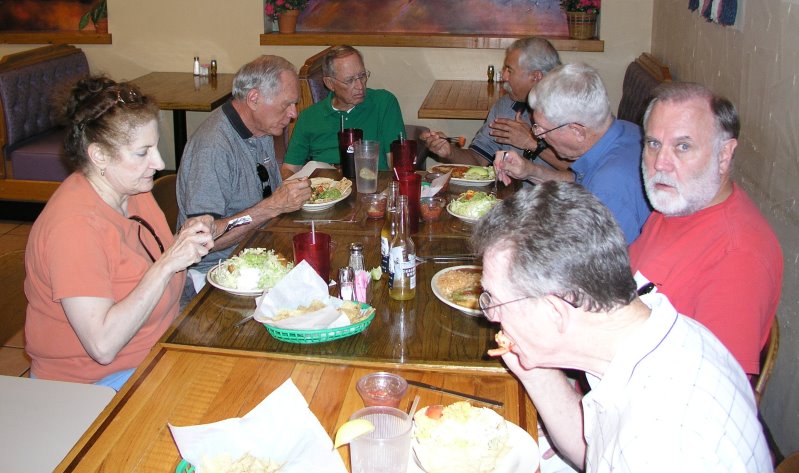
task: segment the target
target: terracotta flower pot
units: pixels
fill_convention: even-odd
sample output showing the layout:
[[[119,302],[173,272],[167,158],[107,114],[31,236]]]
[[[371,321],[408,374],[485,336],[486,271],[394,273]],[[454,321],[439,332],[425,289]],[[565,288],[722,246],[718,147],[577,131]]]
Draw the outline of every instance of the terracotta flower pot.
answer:
[[[101,18],[103,19],[99,19],[96,23],[94,23],[95,32],[99,34],[107,34],[108,32],[108,18]]]
[[[597,13],[575,12],[566,12],[568,20],[568,27],[570,38],[581,40],[590,39],[596,37]]]
[[[279,33],[296,33],[296,28],[297,20],[300,13],[300,10],[288,10],[279,14],[278,19]]]

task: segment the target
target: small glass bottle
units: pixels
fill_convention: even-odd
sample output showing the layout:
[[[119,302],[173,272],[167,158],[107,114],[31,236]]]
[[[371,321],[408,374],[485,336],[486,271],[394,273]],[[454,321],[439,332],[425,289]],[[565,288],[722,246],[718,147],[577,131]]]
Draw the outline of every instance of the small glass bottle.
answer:
[[[217,61],[214,59],[212,59],[210,64],[210,68],[209,72],[212,77],[217,75]]]
[[[363,249],[363,244],[356,242],[350,244],[350,250],[349,265],[355,273],[359,270],[365,270],[364,264]]]
[[[399,226],[396,236],[392,241],[390,249],[389,280],[389,297],[396,300],[409,300],[415,298],[416,286],[416,262],[415,245],[408,232],[409,227],[408,196],[399,195],[398,199],[399,217]]]
[[[489,65],[487,69],[487,74],[488,82],[494,82],[495,76],[495,69],[493,65]]]
[[[387,208],[384,225],[381,230],[381,271],[387,275],[389,274],[389,252],[391,242],[396,234],[397,228],[397,216],[398,212],[396,199],[399,194],[399,183],[396,181],[391,181],[388,188]]]

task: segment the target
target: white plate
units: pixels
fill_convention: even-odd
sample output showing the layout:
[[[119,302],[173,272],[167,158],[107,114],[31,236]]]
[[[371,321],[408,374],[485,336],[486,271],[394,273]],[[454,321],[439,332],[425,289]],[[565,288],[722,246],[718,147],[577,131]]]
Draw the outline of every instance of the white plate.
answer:
[[[494,473],[528,473],[536,471],[539,463],[540,454],[538,446],[533,438],[527,432],[511,422],[506,421],[509,435],[508,444],[508,451],[501,459],[497,465]],[[416,463],[415,454],[411,451],[407,473],[424,473],[420,466]],[[412,450],[416,440],[411,440]]]
[[[341,197],[335,200],[329,202],[314,204],[309,203],[303,204],[302,209],[303,210],[311,212],[316,212],[326,210],[331,208],[337,203],[347,198],[352,192],[352,187],[343,192]]]
[[[207,272],[206,277],[207,281],[213,286],[234,295],[253,297],[260,296],[265,290],[244,290],[227,287],[217,282],[215,276],[217,271],[223,271],[226,269],[221,265],[225,263],[223,262],[213,268]]]
[[[481,309],[472,309],[458,305],[446,299],[440,291],[437,288],[438,279],[444,274],[450,271],[458,269],[482,269],[482,266],[472,265],[461,265],[440,270],[435,274],[431,280],[431,287],[434,294],[438,299],[447,305],[468,315],[477,317],[478,316],[483,316]]]
[[[478,218],[473,218],[460,215],[454,212],[451,208],[451,202],[447,205],[446,209],[449,214],[467,223],[471,224],[475,223],[480,219]]]

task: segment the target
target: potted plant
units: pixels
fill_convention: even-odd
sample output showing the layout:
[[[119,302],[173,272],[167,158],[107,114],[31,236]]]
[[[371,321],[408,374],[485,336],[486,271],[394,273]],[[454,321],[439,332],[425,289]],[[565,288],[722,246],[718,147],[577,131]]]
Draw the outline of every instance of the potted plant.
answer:
[[[79,21],[79,30],[84,29],[88,24],[89,20],[91,20],[97,32],[104,34],[108,32],[107,4],[107,0],[100,0],[85,13],[81,17]]]
[[[294,33],[296,30],[296,25],[297,19],[300,13],[308,5],[308,0],[264,0],[264,13],[266,16],[277,17],[279,28],[280,33]]]
[[[600,4],[601,0],[561,0],[560,5],[565,10],[568,21],[569,34],[571,38],[583,40],[593,38],[597,36],[596,26],[597,24],[597,16],[600,10]]]

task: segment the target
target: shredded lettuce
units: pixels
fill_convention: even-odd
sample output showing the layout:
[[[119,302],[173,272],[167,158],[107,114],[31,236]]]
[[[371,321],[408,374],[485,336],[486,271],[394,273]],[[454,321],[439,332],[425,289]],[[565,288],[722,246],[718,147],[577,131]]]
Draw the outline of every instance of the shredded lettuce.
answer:
[[[469,191],[462,194],[455,200],[450,203],[450,208],[452,212],[458,215],[469,218],[478,219],[487,213],[495,204],[499,202],[494,196],[481,191]]]
[[[217,283],[227,288],[249,290],[263,290],[272,288],[293,268],[293,264],[280,259],[273,250],[267,250],[263,248],[251,248],[243,250],[240,254],[221,263],[221,267],[213,275]]]

